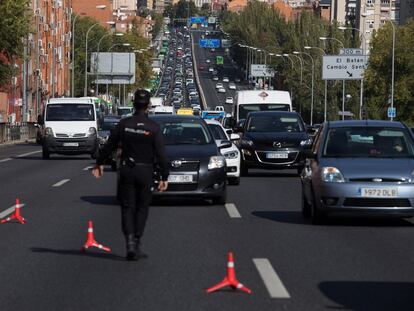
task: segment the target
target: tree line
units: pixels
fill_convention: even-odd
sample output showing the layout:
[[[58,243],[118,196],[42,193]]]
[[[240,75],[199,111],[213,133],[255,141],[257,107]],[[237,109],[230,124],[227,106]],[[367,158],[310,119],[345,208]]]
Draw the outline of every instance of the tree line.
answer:
[[[309,53],[315,62],[314,105],[314,123],[322,122],[324,113],[325,83],[322,79],[322,55],[338,55],[340,47],[355,48],[360,46],[359,33],[352,30],[341,30],[336,22],[330,23],[316,16],[312,13],[303,12],[298,19],[289,22],[275,9],[267,4],[256,1],[250,1],[245,9],[241,13],[223,12],[220,17],[222,28],[230,37],[233,43],[230,52],[241,68],[245,68],[247,48],[240,47],[237,43],[255,47],[280,56],[267,56],[267,63],[276,70],[276,76],[272,81],[275,88],[289,90],[292,94],[296,110],[302,113],[306,122],[310,122],[311,90],[311,58],[302,53]],[[369,53],[369,62],[364,79],[363,115],[367,118],[385,119],[387,115],[388,99],[390,93],[391,77],[392,30],[391,25],[386,25],[374,34]],[[394,104],[397,109],[397,120],[414,123],[414,110],[409,107],[413,100],[414,84],[414,59],[410,53],[414,46],[414,22],[410,22],[403,26],[396,27],[395,89]],[[328,120],[334,120],[339,119],[343,96],[343,81],[328,81],[327,108]],[[359,118],[360,102],[360,80],[355,81],[345,81],[346,109],[354,114],[354,118]],[[303,65],[302,80],[300,82],[300,75],[301,61]],[[305,50],[305,46],[313,47]],[[301,54],[293,54],[294,50]],[[321,37],[328,38],[321,41]]]

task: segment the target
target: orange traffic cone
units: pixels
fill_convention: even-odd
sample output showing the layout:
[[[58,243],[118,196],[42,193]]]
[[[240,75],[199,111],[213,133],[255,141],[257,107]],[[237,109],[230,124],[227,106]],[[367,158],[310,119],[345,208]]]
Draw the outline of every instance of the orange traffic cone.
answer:
[[[20,224],[25,224],[26,222],[26,220],[21,216],[20,211],[20,202],[18,198],[16,198],[15,210],[13,214],[9,217],[0,221],[1,224],[9,222],[13,220],[17,220]]]
[[[237,280],[235,272],[235,267],[234,263],[233,254],[234,253],[230,252],[228,254],[227,275],[224,279],[223,281],[212,287],[208,289],[207,288],[207,293],[210,293],[218,290],[222,288],[228,286],[230,286],[234,289],[239,289],[249,294],[251,294],[252,291]]]
[[[82,251],[86,251],[87,249],[91,247],[95,247],[103,250],[109,252],[111,251],[110,248],[104,246],[98,243],[97,242],[94,237],[93,229],[93,225],[92,221],[89,221],[88,224],[88,233],[87,240],[82,248]]]

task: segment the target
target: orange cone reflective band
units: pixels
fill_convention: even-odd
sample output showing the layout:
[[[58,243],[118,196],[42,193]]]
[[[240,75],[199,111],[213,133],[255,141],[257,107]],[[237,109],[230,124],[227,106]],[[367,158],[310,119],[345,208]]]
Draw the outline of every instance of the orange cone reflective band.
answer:
[[[237,280],[235,272],[235,266],[234,264],[233,253],[231,252],[228,253],[227,275],[224,279],[223,281],[212,287],[208,289],[207,288],[207,293],[210,293],[218,290],[224,287],[230,286],[234,289],[238,289],[245,292],[249,294],[251,294],[252,291]]]
[[[0,222],[1,224],[9,222],[13,220],[17,220],[20,224],[25,224],[26,222],[26,220],[21,216],[20,211],[20,202],[18,198],[16,200],[15,209],[14,213],[9,217],[4,219]]]
[[[93,229],[93,225],[92,221],[89,221],[88,224],[88,233],[87,240],[82,249],[84,251],[86,251],[88,248],[93,247],[109,252],[111,251],[110,248],[106,247],[101,244],[97,243],[97,242],[94,237]]]

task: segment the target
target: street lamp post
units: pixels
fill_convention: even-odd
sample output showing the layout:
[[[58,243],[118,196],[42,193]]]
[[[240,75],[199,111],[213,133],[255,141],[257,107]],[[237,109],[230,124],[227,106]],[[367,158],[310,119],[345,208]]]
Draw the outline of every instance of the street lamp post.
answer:
[[[102,36],[98,43],[97,48],[96,63],[97,69],[98,70],[99,55],[100,49],[100,45],[103,39],[108,36],[112,34],[111,33],[107,33]],[[96,89],[95,93],[97,97],[99,93],[98,72],[97,70],[96,76],[97,79],[96,84]],[[125,34],[121,33],[115,33],[115,36],[122,36]]]
[[[337,29],[344,30],[351,29],[359,32],[363,40],[362,48],[363,52],[363,54],[366,58],[367,51],[366,46],[366,37],[364,33],[365,32],[363,32],[357,28],[352,27],[348,28],[343,26],[341,26]],[[362,77],[361,81],[360,92],[360,101],[359,118],[362,119],[362,115],[363,101],[364,80]]]
[[[87,70],[88,64],[88,36],[90,31],[96,26],[100,24],[99,22],[94,24],[87,30],[86,34],[85,45],[85,77],[84,82],[85,80],[84,89],[84,95],[86,98],[87,94],[87,86],[88,74]]]
[[[311,127],[313,124],[313,119],[314,101],[314,69],[315,65],[314,63],[314,59],[309,53],[303,52],[299,52],[297,53],[303,54],[307,56],[311,59],[312,65],[312,70],[311,87],[311,108],[310,123]]]
[[[394,24],[391,20],[387,19],[386,21],[390,23],[392,27],[392,56],[391,75],[391,109],[395,108],[394,107],[394,97],[395,69],[395,49],[396,33],[396,29]],[[372,15],[381,15],[379,14],[373,14],[365,12],[364,12],[360,14],[362,15],[360,16],[365,17]],[[391,121],[393,121],[393,117],[390,117]]]
[[[344,114],[345,108],[345,80],[342,80],[343,83],[342,84],[342,118],[343,122],[345,118]],[[319,37],[320,40],[324,41],[328,40],[332,40],[337,42],[341,44],[342,48],[344,48],[344,46],[343,42],[335,38],[331,37]]]
[[[324,122],[328,121],[327,120],[327,81],[325,78],[324,85]],[[304,48],[307,49],[316,49],[322,52],[324,56],[325,55],[326,55],[325,51],[322,48],[316,47],[305,46]]]

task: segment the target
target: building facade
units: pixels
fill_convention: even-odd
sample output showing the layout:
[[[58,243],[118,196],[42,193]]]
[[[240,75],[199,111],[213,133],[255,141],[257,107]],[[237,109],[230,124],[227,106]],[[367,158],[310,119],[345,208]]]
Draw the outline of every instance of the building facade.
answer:
[[[20,122],[25,121],[35,122],[45,101],[52,97],[69,96],[70,86],[69,70],[70,62],[71,22],[72,0],[32,0],[29,4],[34,16],[32,22],[33,32],[23,39],[25,43],[24,58],[15,62],[18,73],[8,86],[4,86],[0,98],[7,98],[7,108],[0,111],[2,121]]]
[[[74,13],[90,17],[100,22],[103,27],[110,28],[110,26],[106,23],[113,20],[113,4],[112,0],[71,0]]]
[[[405,23],[410,19],[414,18],[414,0],[402,0],[404,1],[400,1],[400,24],[404,24]]]

